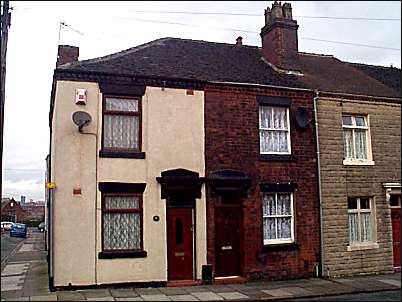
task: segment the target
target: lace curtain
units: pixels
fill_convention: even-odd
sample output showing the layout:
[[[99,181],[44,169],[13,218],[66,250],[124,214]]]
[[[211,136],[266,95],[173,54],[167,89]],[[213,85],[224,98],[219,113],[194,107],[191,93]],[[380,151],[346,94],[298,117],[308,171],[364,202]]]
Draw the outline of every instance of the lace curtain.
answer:
[[[287,108],[279,107],[272,107],[262,106],[259,108],[260,118],[260,148],[261,152],[288,152],[288,130]]]
[[[356,213],[350,213],[349,216],[349,236],[350,242],[355,242],[359,241],[358,226],[358,214]]]
[[[134,249],[141,249],[141,213],[121,213],[107,212],[103,214],[103,229],[104,249],[107,250]],[[105,198],[105,209],[134,209],[140,206],[138,197],[128,196],[109,196]]]
[[[352,130],[346,129],[345,128],[343,132],[344,140],[344,150],[345,158],[353,158],[353,141]]]
[[[359,227],[359,217],[357,213],[349,213],[349,238],[351,243],[372,241],[371,214],[372,213],[360,213],[360,230]]]
[[[367,159],[367,131],[365,130],[357,130],[345,129],[343,130],[344,142],[344,150],[345,158],[349,158],[350,159],[354,158],[359,159]],[[353,142],[353,133],[354,131],[355,141],[353,145]]]
[[[108,112],[138,112],[138,100],[131,99],[106,98],[106,109],[107,111],[104,116],[104,147],[109,148],[137,149],[139,145],[138,138],[139,140],[139,116],[127,115],[108,114]]]
[[[367,155],[366,136],[366,131],[364,130],[355,130],[355,142],[356,158],[359,159],[367,159]]]
[[[134,149],[138,148],[139,127],[139,121],[137,116],[111,115],[104,115],[104,146],[108,148],[121,148]]]
[[[291,228],[292,215],[291,206],[291,201],[290,194],[265,194],[263,198],[263,228],[264,240],[281,239],[292,239]]]
[[[363,242],[372,240],[371,235],[371,213],[361,213],[361,241]]]

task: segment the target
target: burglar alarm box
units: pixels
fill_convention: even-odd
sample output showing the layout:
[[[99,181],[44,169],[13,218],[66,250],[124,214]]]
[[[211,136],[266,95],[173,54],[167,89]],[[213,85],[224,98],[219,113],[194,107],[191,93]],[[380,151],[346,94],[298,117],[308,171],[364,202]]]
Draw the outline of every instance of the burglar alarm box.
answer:
[[[86,89],[76,89],[76,96],[75,103],[78,105],[86,105],[86,101],[87,97],[86,93]]]

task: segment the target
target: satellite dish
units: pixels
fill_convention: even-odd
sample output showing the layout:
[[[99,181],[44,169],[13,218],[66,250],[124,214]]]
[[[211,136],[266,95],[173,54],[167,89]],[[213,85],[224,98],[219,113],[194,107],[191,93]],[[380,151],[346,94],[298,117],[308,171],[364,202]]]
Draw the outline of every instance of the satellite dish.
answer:
[[[72,116],[73,122],[77,125],[80,132],[81,132],[83,127],[88,125],[91,121],[92,119],[90,115],[86,112],[82,111],[75,111]]]
[[[302,128],[306,128],[310,122],[308,117],[308,113],[305,107],[299,107],[296,111],[295,116],[295,120],[298,127]]]

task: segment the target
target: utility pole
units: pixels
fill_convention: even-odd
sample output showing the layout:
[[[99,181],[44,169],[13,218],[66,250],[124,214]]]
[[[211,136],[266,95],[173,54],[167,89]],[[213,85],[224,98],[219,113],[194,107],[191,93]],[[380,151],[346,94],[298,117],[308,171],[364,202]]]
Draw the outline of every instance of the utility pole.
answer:
[[[5,93],[6,67],[6,59],[8,36],[8,30],[10,26],[11,22],[11,14],[9,6],[9,1],[2,1],[1,20],[1,84],[0,117],[0,197],[2,197],[3,181],[2,183],[3,175],[3,145],[4,123],[4,115]]]

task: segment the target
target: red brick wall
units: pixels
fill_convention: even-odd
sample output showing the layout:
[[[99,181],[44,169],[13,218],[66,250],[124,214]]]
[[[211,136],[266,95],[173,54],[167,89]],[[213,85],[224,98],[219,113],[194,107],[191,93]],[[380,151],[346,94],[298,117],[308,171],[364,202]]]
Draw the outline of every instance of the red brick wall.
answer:
[[[315,272],[315,267],[319,262],[320,249],[319,244],[319,206],[317,194],[316,155],[312,94],[304,92],[289,92],[277,90],[241,88],[234,88],[208,85],[205,89],[205,129],[206,175],[214,171],[224,169],[232,169],[244,171],[252,180],[251,188],[248,197],[242,199],[243,213],[243,244],[241,260],[243,275],[248,278],[287,279],[313,276]],[[287,251],[263,252],[262,223],[262,207],[261,192],[259,186],[259,182],[290,182],[297,183],[298,189],[294,192],[295,206],[295,241],[299,246],[299,250]],[[290,113],[291,134],[291,148],[296,160],[291,162],[267,161],[260,161],[259,155],[258,106],[255,95],[280,96],[286,96],[291,98],[292,102]],[[215,266],[214,219],[214,208],[215,198],[211,198],[208,187],[207,194],[207,215],[208,219],[207,230],[207,258],[209,263]],[[307,129],[297,129],[294,124],[293,115],[299,106],[306,107],[312,121]]]
[[[286,22],[282,25],[277,25],[268,31],[262,31],[262,53],[265,59],[276,66],[285,69],[289,69],[291,70],[296,69],[300,69],[298,55],[298,45],[297,30],[298,26],[294,23],[290,23],[288,26]]]
[[[1,213],[2,217],[4,216],[5,220],[7,216],[16,214],[16,222],[22,222],[26,217],[26,213],[20,206],[16,201],[11,201],[13,202],[13,206],[11,208],[11,202],[10,202],[2,208]]]

